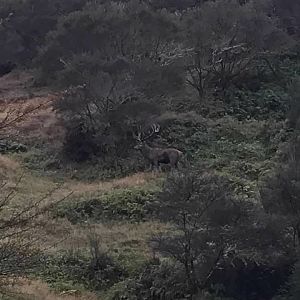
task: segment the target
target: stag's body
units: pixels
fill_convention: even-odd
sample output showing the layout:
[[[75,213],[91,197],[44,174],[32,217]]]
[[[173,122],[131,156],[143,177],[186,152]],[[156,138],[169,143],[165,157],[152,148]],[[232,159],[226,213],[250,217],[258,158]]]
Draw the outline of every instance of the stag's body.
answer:
[[[147,159],[151,165],[151,168],[155,167],[157,170],[160,166],[160,164],[170,164],[171,168],[178,168],[178,163],[183,154],[182,152],[176,149],[172,148],[155,148],[151,147],[145,143],[142,143],[137,147],[141,152],[145,159]]]
[[[174,148],[154,148],[149,146],[145,141],[149,138],[154,134],[160,132],[160,125],[153,124],[149,133],[143,136],[143,132],[140,127],[136,135],[133,132],[133,136],[139,143],[133,148],[140,150],[145,159],[149,161],[152,166],[149,167],[159,169],[160,164],[170,164],[172,169],[174,168],[178,168],[178,163],[183,154],[182,152]]]

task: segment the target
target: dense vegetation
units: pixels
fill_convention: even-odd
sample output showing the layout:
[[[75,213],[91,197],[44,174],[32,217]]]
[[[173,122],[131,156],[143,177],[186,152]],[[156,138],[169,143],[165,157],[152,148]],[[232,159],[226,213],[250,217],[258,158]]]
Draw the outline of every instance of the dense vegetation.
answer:
[[[147,134],[154,123],[160,125],[160,131],[152,136],[151,144],[177,148],[185,154],[185,162],[179,170],[165,173],[141,187],[116,187],[108,191],[75,195],[51,208],[51,219],[66,219],[74,225],[125,222],[141,225],[158,221],[164,228],[146,240],[152,256],[132,245],[113,253],[102,248],[96,237],[90,235],[88,251],[64,251],[58,254],[39,254],[44,264],[29,271],[58,289],[63,285],[96,291],[105,299],[185,299],[218,300],[298,299],[300,284],[299,260],[300,230],[300,138],[300,2],[293,0],[148,0],[141,1],[35,0],[2,0],[0,4],[0,74],[6,74],[15,69],[34,73],[34,86],[50,88],[60,94],[52,106],[64,129],[63,137],[54,143],[27,138],[25,142],[27,153],[18,154],[26,168],[41,175],[50,173],[60,179],[92,180],[124,177],[145,169],[146,165],[141,155],[135,149],[137,132]]]

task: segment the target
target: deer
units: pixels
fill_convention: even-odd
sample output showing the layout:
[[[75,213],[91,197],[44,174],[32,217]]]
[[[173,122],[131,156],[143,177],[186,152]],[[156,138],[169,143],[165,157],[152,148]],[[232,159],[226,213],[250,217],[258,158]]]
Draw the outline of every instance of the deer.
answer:
[[[134,138],[138,143],[133,149],[140,150],[145,159],[150,162],[150,169],[156,168],[158,170],[161,164],[169,164],[171,167],[171,169],[177,169],[179,161],[184,153],[174,148],[164,148],[150,147],[146,142],[149,138],[160,131],[160,126],[156,124],[152,124],[150,132],[147,136],[142,137],[142,132],[141,127],[137,134],[133,133]]]

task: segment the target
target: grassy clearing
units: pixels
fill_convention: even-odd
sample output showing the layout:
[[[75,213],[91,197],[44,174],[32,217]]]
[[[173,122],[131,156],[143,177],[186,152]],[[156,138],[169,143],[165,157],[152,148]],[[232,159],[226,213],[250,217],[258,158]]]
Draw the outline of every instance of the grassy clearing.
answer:
[[[161,223],[149,221],[138,224],[125,220],[116,222],[110,221],[100,222],[102,221],[73,224],[65,218],[53,218],[52,213],[35,220],[36,225],[34,230],[30,232],[31,238],[36,238],[40,247],[46,255],[56,257],[66,252],[72,251],[89,252],[90,242],[89,238],[91,234],[101,241],[101,248],[112,256],[115,261],[124,268],[128,274],[134,274],[152,255],[147,243],[148,239],[153,235],[165,230],[167,226]],[[132,189],[140,191],[155,187],[162,178],[157,178],[157,174],[151,173],[141,173],[115,180],[86,183],[73,180],[67,180],[60,187],[58,181],[54,177],[44,176],[37,176],[38,174],[27,169],[12,156],[0,156],[1,168],[4,178],[8,182],[7,189],[13,189],[16,193],[11,205],[21,206],[40,198],[52,191],[46,201],[56,201],[73,192],[72,196],[64,201],[70,205],[75,198],[80,198],[84,201],[88,201],[92,195],[103,195],[108,193],[113,200],[113,194]],[[50,290],[46,283],[39,281],[27,282],[18,287],[20,294],[19,299],[96,299],[96,295],[86,292],[85,288],[67,279],[56,280],[55,276],[49,281],[56,292]],[[62,292],[75,290],[74,295],[61,294]]]

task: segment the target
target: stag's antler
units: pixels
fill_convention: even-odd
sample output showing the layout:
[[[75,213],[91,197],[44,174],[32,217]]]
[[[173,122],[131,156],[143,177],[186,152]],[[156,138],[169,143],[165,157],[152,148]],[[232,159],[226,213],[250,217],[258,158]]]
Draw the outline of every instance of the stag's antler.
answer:
[[[158,124],[152,124],[150,129],[150,133],[149,131],[148,135],[144,136],[142,140],[144,141],[148,139],[154,135],[154,134],[159,132],[160,130],[160,125]]]
[[[143,141],[142,140],[142,127],[139,125],[137,129],[137,133],[133,132],[132,134],[134,139],[135,139],[139,142]]]
[[[150,128],[150,133],[149,131],[148,135],[142,137],[143,133],[142,128],[141,126],[138,126],[137,133],[138,134],[134,133],[133,132],[133,136],[137,141],[142,142],[148,139],[156,133],[158,133],[160,130],[160,125],[158,124],[152,124]]]

